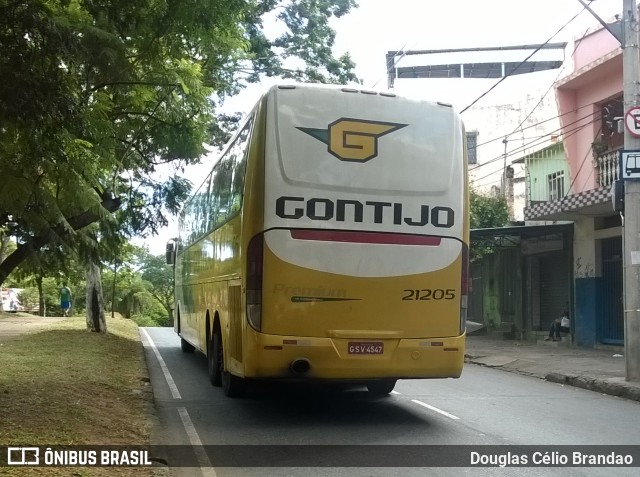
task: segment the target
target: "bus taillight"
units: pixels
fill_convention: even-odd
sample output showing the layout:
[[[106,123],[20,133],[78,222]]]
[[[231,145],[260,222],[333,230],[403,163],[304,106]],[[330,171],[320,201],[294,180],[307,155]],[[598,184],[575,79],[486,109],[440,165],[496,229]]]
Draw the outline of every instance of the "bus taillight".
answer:
[[[460,334],[464,333],[466,326],[469,280],[469,256],[467,244],[463,243],[462,246],[462,259],[461,282],[461,290],[460,313]]]
[[[263,270],[263,236],[260,234],[253,237],[248,244],[247,258],[246,289],[246,304],[247,316],[249,323],[255,330],[260,331],[261,327],[262,284]]]

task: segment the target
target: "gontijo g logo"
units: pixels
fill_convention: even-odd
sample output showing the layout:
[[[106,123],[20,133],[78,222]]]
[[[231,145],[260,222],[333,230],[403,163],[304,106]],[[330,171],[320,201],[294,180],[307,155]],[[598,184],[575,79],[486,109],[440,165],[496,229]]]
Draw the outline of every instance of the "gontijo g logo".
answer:
[[[386,122],[348,118],[341,118],[329,124],[327,129],[319,129],[298,127],[298,129],[326,144],[330,153],[342,161],[365,162],[377,156],[378,152],[378,138],[408,125]]]

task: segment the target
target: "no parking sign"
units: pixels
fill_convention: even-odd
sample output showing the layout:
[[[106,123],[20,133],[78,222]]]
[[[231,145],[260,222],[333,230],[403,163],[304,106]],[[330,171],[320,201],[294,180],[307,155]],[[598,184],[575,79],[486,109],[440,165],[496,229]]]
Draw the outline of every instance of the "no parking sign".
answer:
[[[627,130],[632,136],[640,138],[640,107],[632,107],[626,112],[625,117],[625,126]]]

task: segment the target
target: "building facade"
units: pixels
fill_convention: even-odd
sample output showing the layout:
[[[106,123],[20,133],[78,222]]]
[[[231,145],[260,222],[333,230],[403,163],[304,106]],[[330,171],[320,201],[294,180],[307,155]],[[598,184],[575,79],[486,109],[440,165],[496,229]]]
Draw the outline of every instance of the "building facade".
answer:
[[[584,347],[624,343],[622,240],[622,216],[612,208],[611,186],[619,177],[618,153],[624,143],[619,123],[623,116],[623,78],[622,51],[616,38],[604,28],[597,28],[573,43],[573,71],[554,85],[561,129],[559,137],[542,149],[525,155],[513,163],[525,166],[525,191],[524,226],[472,231],[472,246],[493,248],[493,253],[472,265],[470,318],[514,339],[543,336],[552,322],[566,308],[570,311],[572,343]]]
[[[532,160],[527,163],[527,205],[524,212],[525,220],[550,223],[573,221],[572,266],[573,281],[572,312],[573,340],[576,345],[589,347],[601,344],[623,344],[623,313],[622,224],[620,215],[612,209],[611,186],[619,177],[618,150],[623,146],[623,135],[618,128],[618,123],[623,115],[622,51],[618,42],[607,30],[601,28],[587,34],[574,44],[574,67],[572,73],[558,82],[555,88],[561,127],[562,146],[566,160],[564,169],[560,161],[546,161],[544,170],[538,169]],[[550,293],[542,288],[539,293]]]

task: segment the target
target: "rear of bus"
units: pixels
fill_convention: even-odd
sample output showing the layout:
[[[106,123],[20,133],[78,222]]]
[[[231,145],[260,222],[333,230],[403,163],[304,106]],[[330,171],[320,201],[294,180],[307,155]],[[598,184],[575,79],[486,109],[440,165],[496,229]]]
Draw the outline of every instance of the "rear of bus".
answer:
[[[264,163],[264,214],[261,232],[253,234],[247,248],[246,302],[248,319],[245,376],[259,378],[358,380],[459,377],[463,366],[465,336],[468,223],[464,130],[461,121],[449,105],[409,100],[390,94],[378,94],[350,88],[304,86],[276,87],[267,94]]]

